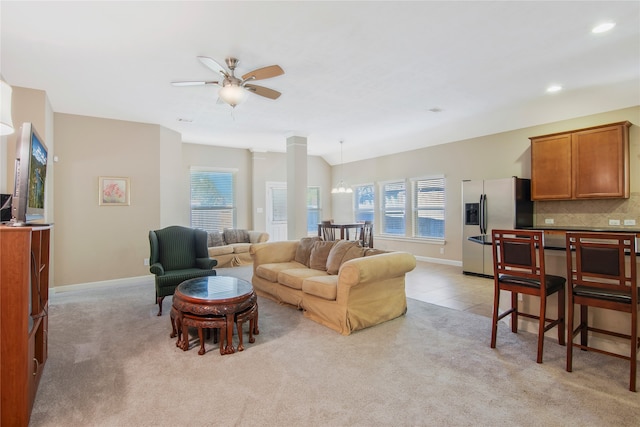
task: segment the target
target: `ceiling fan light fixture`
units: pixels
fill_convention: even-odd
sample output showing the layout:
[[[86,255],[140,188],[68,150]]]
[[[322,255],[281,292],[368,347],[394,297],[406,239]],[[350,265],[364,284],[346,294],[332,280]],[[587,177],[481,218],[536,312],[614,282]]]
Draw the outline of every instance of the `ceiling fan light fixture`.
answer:
[[[221,99],[226,103],[233,107],[243,102],[245,98],[246,92],[244,88],[237,85],[227,85],[220,89],[218,94]]]

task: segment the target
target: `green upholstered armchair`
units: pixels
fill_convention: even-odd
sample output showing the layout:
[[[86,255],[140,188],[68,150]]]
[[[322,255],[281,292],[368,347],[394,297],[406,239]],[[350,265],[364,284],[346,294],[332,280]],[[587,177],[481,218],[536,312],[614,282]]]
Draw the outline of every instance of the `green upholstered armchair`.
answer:
[[[170,226],[162,229],[149,232],[150,250],[150,272],[155,275],[156,300],[159,307],[158,317],[162,315],[162,303],[165,296],[173,295],[176,287],[185,280],[206,276],[216,276],[216,271],[212,269],[217,265],[217,261],[209,258],[207,244],[207,233],[203,230],[179,226]]]

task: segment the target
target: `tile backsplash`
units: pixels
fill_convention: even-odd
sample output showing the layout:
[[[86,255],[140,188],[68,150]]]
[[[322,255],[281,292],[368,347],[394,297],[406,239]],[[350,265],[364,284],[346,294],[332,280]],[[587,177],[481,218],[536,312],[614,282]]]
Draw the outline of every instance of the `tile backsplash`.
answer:
[[[620,228],[640,228],[640,193],[630,193],[629,199],[578,200],[564,201],[539,201],[534,203],[534,226],[544,226],[546,219],[553,219],[553,226],[574,226],[609,227],[609,219],[620,220]],[[635,220],[635,225],[624,225],[624,220]]]

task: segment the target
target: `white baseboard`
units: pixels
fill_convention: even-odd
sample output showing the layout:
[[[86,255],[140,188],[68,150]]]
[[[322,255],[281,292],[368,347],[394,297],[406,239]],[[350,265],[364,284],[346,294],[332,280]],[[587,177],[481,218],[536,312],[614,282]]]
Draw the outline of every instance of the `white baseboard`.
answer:
[[[110,280],[77,284],[53,287],[49,289],[49,293],[52,294],[74,291],[92,289],[104,287],[108,287],[129,286],[139,284],[148,284],[152,286],[154,285],[154,275],[145,275],[147,276],[142,276]]]
[[[448,265],[462,267],[462,262],[460,261],[446,259],[429,257],[419,256],[415,256],[416,260],[419,261],[435,263]]]

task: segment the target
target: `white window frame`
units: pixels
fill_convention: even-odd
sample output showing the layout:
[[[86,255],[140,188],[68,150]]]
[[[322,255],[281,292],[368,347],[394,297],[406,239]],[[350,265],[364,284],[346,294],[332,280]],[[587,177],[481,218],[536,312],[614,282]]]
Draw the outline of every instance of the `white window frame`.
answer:
[[[353,186],[354,192],[353,200],[354,214],[355,221],[363,221],[367,219],[367,215],[365,214],[370,214],[370,221],[374,221],[376,209],[376,189],[374,183],[367,183]],[[371,199],[371,208],[360,209],[360,206],[358,198],[360,194],[360,188],[370,187],[372,192]]]
[[[445,239],[446,211],[446,180],[444,175],[433,175],[429,176],[416,178],[411,178],[412,224],[412,236],[415,238],[441,241]],[[421,219],[429,216],[434,216],[442,220],[442,235],[429,234],[419,235],[419,223]],[[433,197],[429,197],[428,193],[422,194],[418,191],[422,184],[426,184],[428,182],[437,184],[441,183],[442,192],[433,192]],[[419,203],[421,198],[422,203]]]
[[[189,175],[190,179],[190,227],[201,228],[209,232],[214,232],[223,231],[224,228],[236,228],[237,207],[236,198],[236,189],[237,169],[211,168],[191,166]],[[212,204],[208,209],[205,207],[194,209],[193,187],[193,177],[194,173],[207,173],[231,175],[231,195],[221,200],[220,205]],[[194,218],[194,212],[205,211],[207,210],[216,211],[226,211],[227,220],[218,220],[214,219],[209,221],[201,219]]]
[[[407,200],[407,179],[399,179],[397,180],[392,180],[380,182],[379,187],[380,191],[379,192],[380,220],[381,224],[380,229],[380,233],[387,236],[402,237],[406,237]],[[389,209],[387,207],[390,203],[385,199],[386,191],[386,186],[393,184],[402,184],[403,191],[404,191],[402,203],[395,206]],[[387,230],[387,212],[401,212],[402,214],[402,223],[403,233],[392,233]]]

